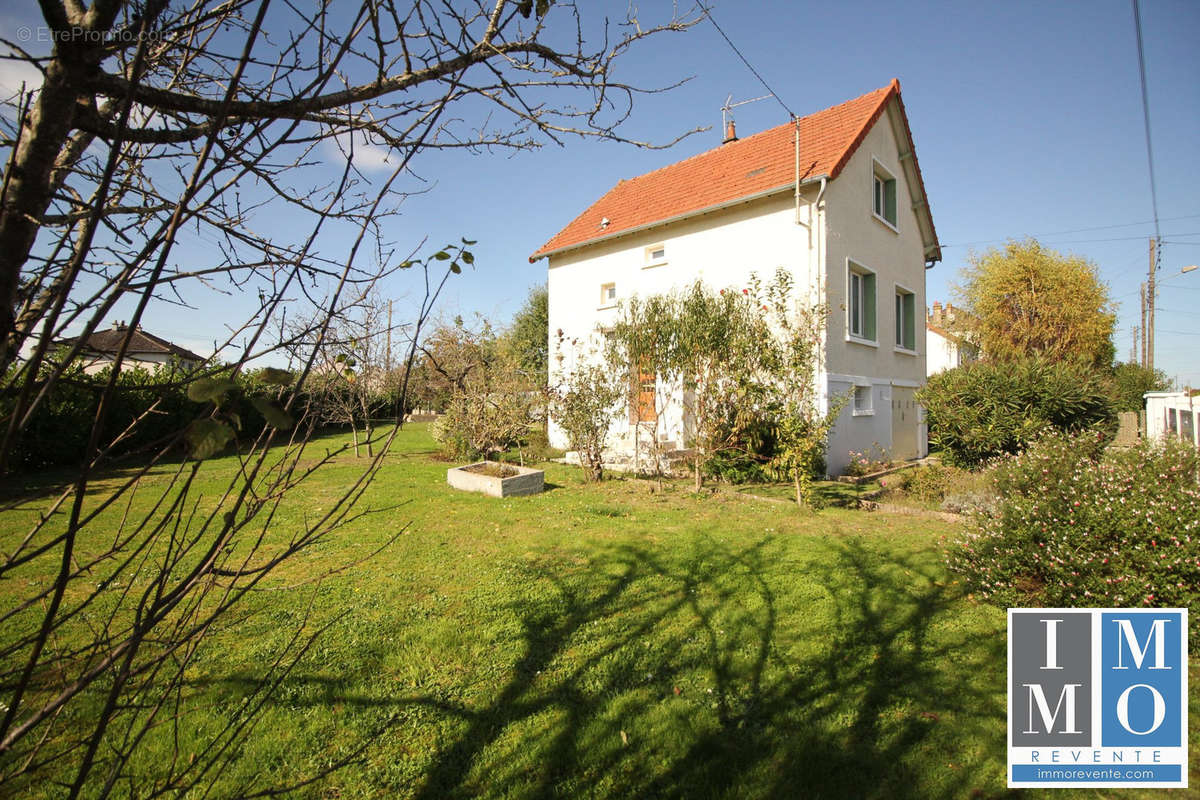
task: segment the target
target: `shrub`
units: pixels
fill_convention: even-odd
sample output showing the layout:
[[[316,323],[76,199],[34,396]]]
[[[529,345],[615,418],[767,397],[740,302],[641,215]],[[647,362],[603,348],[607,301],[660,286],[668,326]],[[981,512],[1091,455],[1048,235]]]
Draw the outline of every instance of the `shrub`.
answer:
[[[594,363],[588,363],[570,372],[552,396],[554,418],[565,434],[570,448],[577,452],[587,480],[598,480],[602,479],[602,456],[608,433],[618,411],[622,393],[607,367]]]
[[[899,489],[915,499],[928,503],[939,503],[949,494],[958,490],[964,482],[972,473],[950,465],[933,464],[928,466],[911,469],[901,474],[898,484]]]
[[[1067,362],[1053,363],[1037,357],[1011,362],[981,362],[943,372],[931,377],[917,397],[926,410],[931,443],[942,448],[947,462],[959,466],[976,466],[991,458],[1019,452],[1048,428],[1071,433],[1096,426],[1111,434],[1115,429],[1116,413],[1111,388],[1102,374],[1084,365]]]
[[[180,431],[208,411],[187,397],[187,385],[194,377],[167,369],[153,370],[134,364],[121,370],[110,405],[101,448],[119,438],[109,453],[114,457],[154,450],[170,441]],[[109,367],[89,376],[80,365],[73,365],[66,370],[26,425],[12,451],[14,465],[20,470],[35,470],[77,463],[87,445],[101,392],[110,376]],[[238,422],[238,438],[251,439],[263,430],[266,421],[253,399],[277,393],[278,387],[262,380],[258,375],[241,373],[235,380],[236,387],[223,400],[222,409]],[[10,412],[13,398],[0,399],[0,419]]]
[[[1121,363],[1114,366],[1112,378],[1117,411],[1142,411],[1145,407],[1144,394],[1148,392],[1167,391],[1171,388],[1171,381],[1163,371],[1146,367],[1135,363]]]
[[[861,452],[855,451],[849,451],[850,460],[844,470],[844,475],[852,477],[858,477],[889,469],[896,463],[891,459],[886,450],[876,442],[872,448]]]
[[[949,565],[967,578],[969,586],[985,598],[1010,606],[1032,603],[1054,607],[1194,607],[1200,600],[1200,453],[1180,442],[1144,443],[1130,449],[1099,451],[1094,434],[1070,435],[1054,434],[995,468],[993,486],[999,498],[995,515],[976,517],[969,532],[949,551]],[[1195,626],[1200,620],[1193,620],[1192,643],[1198,643]]]

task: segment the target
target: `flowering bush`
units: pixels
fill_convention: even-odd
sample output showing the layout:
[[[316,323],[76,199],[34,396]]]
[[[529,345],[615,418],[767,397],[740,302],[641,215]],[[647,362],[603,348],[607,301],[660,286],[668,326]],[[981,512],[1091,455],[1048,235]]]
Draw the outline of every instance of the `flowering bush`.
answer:
[[[843,474],[852,477],[857,477],[888,469],[894,465],[886,450],[880,447],[876,442],[872,448],[861,452],[855,451],[849,451],[850,462],[844,469]],[[876,452],[878,456],[872,456],[872,452]]]
[[[995,467],[993,485],[999,497],[995,514],[976,516],[968,533],[951,550],[948,557],[951,568],[963,574],[979,595],[1003,604],[1075,607],[1195,607],[1200,599],[1200,452],[1180,442],[1144,443],[1132,449],[1099,451],[1094,433],[1077,435],[1051,434],[1021,454]],[[1193,619],[1192,644],[1200,643],[1196,633],[1200,619]]]

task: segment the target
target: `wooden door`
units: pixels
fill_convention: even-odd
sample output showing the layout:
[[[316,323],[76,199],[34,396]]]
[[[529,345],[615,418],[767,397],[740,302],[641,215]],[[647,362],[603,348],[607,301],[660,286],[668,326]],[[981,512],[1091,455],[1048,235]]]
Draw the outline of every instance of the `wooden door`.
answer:
[[[892,397],[892,440],[891,457],[897,461],[919,458],[918,445],[919,408],[914,398],[915,391],[913,388],[893,386],[891,391]]]

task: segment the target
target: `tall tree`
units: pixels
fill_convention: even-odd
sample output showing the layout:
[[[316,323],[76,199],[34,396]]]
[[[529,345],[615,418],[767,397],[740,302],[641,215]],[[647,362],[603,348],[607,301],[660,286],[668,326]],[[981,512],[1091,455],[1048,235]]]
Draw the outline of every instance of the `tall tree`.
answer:
[[[531,288],[524,304],[515,316],[507,335],[522,367],[531,375],[539,376],[541,385],[545,385],[548,378],[548,352],[549,336],[548,289],[544,283]]]
[[[1117,363],[1113,370],[1113,381],[1116,400],[1116,411],[1139,411],[1145,408],[1144,393],[1170,390],[1172,382],[1162,370],[1153,369],[1134,363]]]
[[[0,795],[19,796],[30,785],[52,783],[66,796],[187,794],[224,776],[272,692],[312,640],[297,630],[291,649],[266,666],[244,706],[214,729],[197,750],[159,761],[152,776],[131,770],[130,759],[152,739],[169,751],[190,711],[186,676],[212,643],[210,634],[288,558],[344,528],[387,449],[386,444],[316,512],[294,491],[336,452],[313,459],[309,442],[314,422],[294,406],[340,308],[394,271],[425,269],[424,291],[409,322],[408,364],[440,287],[474,260],[445,248],[417,261],[421,240],[396,243],[383,234],[409,188],[414,158],[431,149],[524,148],[572,134],[631,142],[620,127],[642,89],[614,78],[614,62],[647,37],[685,29],[700,17],[672,14],[656,25],[629,12],[615,37],[604,20],[585,20],[581,4],[543,0],[375,0],[358,4],[136,0],[42,0],[38,5],[52,50],[8,54],[40,72],[42,83],[8,100],[0,118],[6,165],[0,193],[0,474],[24,429],[67,373],[84,342],[121,306],[132,335],[149,310],[167,304],[212,304],[226,329],[216,355],[227,371],[202,371],[185,379],[196,417],[131,461],[119,480],[96,484],[96,473],[113,465],[113,444],[127,435],[109,423],[129,337],[116,356],[73,476],[0,557],[0,680]],[[229,379],[255,358],[289,347],[285,316],[311,319],[304,337],[313,345],[294,373],[273,372],[279,391],[262,405],[270,424],[257,439],[237,442]],[[239,460],[226,485],[200,499],[192,485],[205,459],[235,445]],[[273,794],[287,786],[228,786],[227,795]],[[53,344],[70,332],[79,344],[61,359],[52,357]],[[255,298],[242,319],[225,296]],[[168,481],[142,481],[152,468],[172,471]],[[51,578],[16,581],[18,571]],[[374,175],[358,168],[367,162],[383,168]],[[188,458],[168,460],[183,445]]]
[[[1100,280],[1096,265],[1086,259],[1045,248],[1034,239],[1008,242],[1005,247],[971,255],[957,294],[974,317],[975,335],[985,357],[1002,361],[1037,355],[1052,360],[1079,360],[1098,367],[1110,366],[1114,353],[1112,339],[1116,318],[1106,285]]]

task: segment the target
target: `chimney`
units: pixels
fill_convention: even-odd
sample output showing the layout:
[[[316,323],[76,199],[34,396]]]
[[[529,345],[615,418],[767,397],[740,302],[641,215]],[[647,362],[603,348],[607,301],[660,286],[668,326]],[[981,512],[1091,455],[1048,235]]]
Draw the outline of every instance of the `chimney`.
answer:
[[[725,136],[721,144],[725,144],[737,140],[738,138],[736,134],[735,122],[732,118],[726,123]]]
[[[941,325],[942,319],[942,305],[940,301],[934,301],[932,308],[932,312],[930,315],[930,321],[935,325]]]

